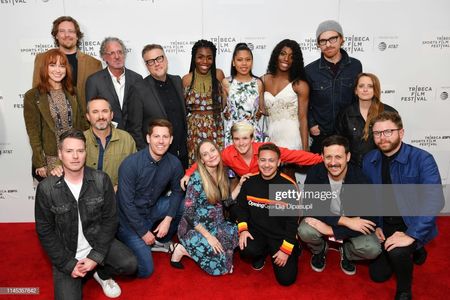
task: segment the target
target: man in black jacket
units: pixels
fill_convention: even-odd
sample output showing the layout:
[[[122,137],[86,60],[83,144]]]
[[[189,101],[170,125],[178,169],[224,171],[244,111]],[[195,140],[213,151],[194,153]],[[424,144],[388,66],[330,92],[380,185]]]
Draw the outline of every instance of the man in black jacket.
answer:
[[[38,185],[36,195],[35,212],[36,228],[41,244],[52,261],[55,299],[82,299],[82,279],[89,272],[95,269],[94,278],[101,285],[106,296],[112,298],[119,297],[121,290],[117,283],[112,279],[113,275],[125,274],[130,275],[136,272],[137,266],[137,259],[130,250],[115,238],[118,221],[113,186],[107,174],[85,166],[86,151],[84,135],[82,131],[72,129],[61,134],[58,154],[63,166],[64,173],[62,177],[49,176]]]
[[[321,217],[307,217],[303,219],[298,229],[299,236],[308,246],[313,253],[310,264],[313,270],[321,273],[325,267],[325,259],[328,248],[327,241],[322,237],[332,237],[337,240],[343,240],[343,244],[340,248],[341,256],[341,270],[348,275],[356,274],[356,266],[351,262],[355,260],[374,259],[381,253],[381,246],[374,232],[376,227],[375,218],[348,217],[346,213],[355,209],[354,204],[365,200],[355,196],[348,186],[344,192],[344,187],[353,184],[365,184],[369,183],[358,167],[350,163],[349,141],[341,136],[334,135],[326,138],[323,142],[323,155],[324,162],[311,168],[308,172],[305,182],[305,190],[309,191],[313,190],[330,195],[326,201],[314,200],[312,205],[321,205],[323,209],[327,209],[327,216]]]
[[[142,51],[142,56],[146,65],[150,75],[133,85],[130,92],[130,96],[128,104],[128,116],[126,130],[132,135],[135,140],[138,151],[147,147],[146,137],[148,132],[148,126],[151,121],[158,119],[166,119],[173,125],[173,140],[168,151],[179,158],[184,168],[187,169],[188,158],[186,142],[187,136],[186,111],[181,77],[167,74],[168,68],[168,60],[161,45],[151,44],[145,46]]]

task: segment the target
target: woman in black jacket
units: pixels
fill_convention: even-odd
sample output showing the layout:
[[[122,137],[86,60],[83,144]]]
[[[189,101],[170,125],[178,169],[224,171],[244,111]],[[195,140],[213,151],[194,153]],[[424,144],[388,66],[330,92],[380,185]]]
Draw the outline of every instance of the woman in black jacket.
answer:
[[[390,106],[381,102],[380,98],[381,90],[379,79],[374,74],[368,73],[360,73],[356,79],[355,91],[358,101],[352,104],[338,115],[336,126],[337,134],[344,136],[350,141],[351,161],[361,167],[362,160],[364,155],[376,147],[373,140],[370,121],[384,111],[392,111],[396,112],[396,110]]]

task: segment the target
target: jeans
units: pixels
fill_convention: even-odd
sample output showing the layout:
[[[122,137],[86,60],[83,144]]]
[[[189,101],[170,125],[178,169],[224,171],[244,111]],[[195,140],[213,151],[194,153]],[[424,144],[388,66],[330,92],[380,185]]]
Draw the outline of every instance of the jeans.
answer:
[[[122,243],[114,238],[107,255],[104,260],[103,265],[99,265],[94,269],[102,279],[107,279],[112,278],[113,275],[131,275],[135,273],[137,268],[137,262],[136,258],[130,250]],[[71,274],[63,273],[54,266],[53,265],[54,298],[58,300],[78,300],[82,299],[82,284],[86,277],[71,278]]]
[[[133,251],[137,258],[138,266],[137,276],[141,278],[149,277],[153,273],[154,268],[151,250],[151,246],[147,245],[141,237],[132,229],[128,225],[121,222],[118,230],[117,237],[129,247]],[[147,229],[150,231],[161,221],[166,217],[169,207],[169,197],[164,196],[159,198],[156,204],[152,207],[150,215],[145,221]],[[177,231],[179,222],[180,222],[184,208],[184,202],[182,202],[175,217],[172,220],[167,235],[157,241],[164,242],[170,241]]]

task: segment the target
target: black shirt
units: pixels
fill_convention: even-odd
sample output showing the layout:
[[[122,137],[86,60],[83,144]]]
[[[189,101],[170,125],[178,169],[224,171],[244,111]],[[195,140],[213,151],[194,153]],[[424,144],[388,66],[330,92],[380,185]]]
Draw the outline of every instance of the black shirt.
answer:
[[[77,75],[78,63],[76,55],[76,52],[72,54],[66,54],[67,58],[72,69],[72,83],[75,87],[77,84]]]

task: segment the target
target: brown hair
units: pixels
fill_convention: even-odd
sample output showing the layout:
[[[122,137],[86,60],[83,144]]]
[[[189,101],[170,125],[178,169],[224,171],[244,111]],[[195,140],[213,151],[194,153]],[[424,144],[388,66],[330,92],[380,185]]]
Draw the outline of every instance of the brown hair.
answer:
[[[149,44],[145,46],[144,47],[142,51],[142,57],[144,57],[145,53],[154,49],[159,49],[163,51],[164,53],[164,50],[162,46],[158,44]]]
[[[214,146],[220,155],[220,151],[218,147],[215,143],[207,139],[203,139],[198,145],[196,149],[196,162],[198,165],[198,171],[200,175],[202,181],[202,185],[207,199],[210,204],[215,204],[220,201],[226,200],[229,196],[229,182],[223,165],[222,158],[217,168],[217,177],[213,178],[202,161],[201,157],[200,148],[203,144],[208,143]]]
[[[58,31],[59,24],[66,21],[68,22],[72,22],[74,25],[76,31],[77,39],[77,47],[79,47],[81,43],[81,39],[82,39],[84,35],[81,31],[78,22],[73,18],[69,16],[62,16],[53,21],[53,26],[51,32],[52,35],[54,39],[55,44],[59,47],[59,43],[57,39],[56,38]]]
[[[384,111],[374,118],[371,123],[372,126],[376,123],[378,122],[389,121],[393,122],[398,128],[399,129],[403,129],[403,125],[401,117],[397,112],[385,111]]]
[[[370,134],[369,129],[372,119],[379,115],[380,113],[384,111],[384,106],[380,99],[381,95],[381,89],[380,82],[377,76],[371,73],[361,73],[356,77],[355,92],[356,92],[358,85],[359,80],[363,77],[368,77],[371,79],[374,93],[368,113],[366,121],[364,126],[362,139],[366,141],[368,140]]]
[[[148,127],[148,134],[151,135],[154,127],[167,127],[169,130],[170,136],[173,136],[173,127],[170,121],[169,121],[165,119],[155,119],[151,121],[150,120]]]
[[[279,159],[281,157],[281,153],[279,147],[277,146],[273,143],[266,143],[262,145],[261,145],[258,150],[258,156],[260,156],[260,153],[263,151],[267,150],[272,151],[276,153]]]
[[[45,52],[42,65],[41,65],[39,73],[39,81],[37,86],[38,90],[42,93],[48,93],[52,88],[49,81],[49,75],[48,66],[51,64],[55,64],[59,57],[61,65],[65,66],[66,70],[66,74],[61,82],[64,90],[68,92],[72,95],[75,95],[75,90],[72,84],[72,72],[71,67],[66,56],[62,51],[57,48],[51,49]]]

